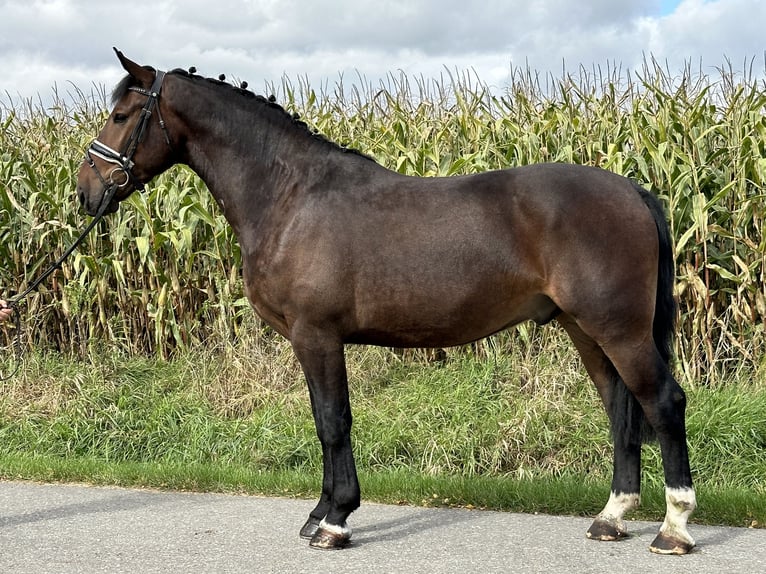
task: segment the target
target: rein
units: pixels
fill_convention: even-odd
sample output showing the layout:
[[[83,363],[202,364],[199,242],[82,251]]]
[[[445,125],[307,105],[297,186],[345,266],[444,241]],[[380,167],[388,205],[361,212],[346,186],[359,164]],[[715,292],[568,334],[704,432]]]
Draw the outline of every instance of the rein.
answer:
[[[7,307],[13,311],[16,334],[14,343],[15,355],[15,366],[8,376],[0,376],[0,381],[9,379],[15,375],[20,367],[22,355],[21,340],[21,320],[18,307],[21,302],[56,270],[61,268],[62,264],[68,257],[84,240],[88,234],[102,218],[118,189],[118,185],[112,184],[106,188],[101,204],[97,213],[69,248],[43,273],[22,292],[9,301]]]
[[[101,201],[97,213],[69,248],[43,273],[22,292],[9,301],[7,307],[13,310],[16,331],[15,344],[15,366],[11,373],[6,376],[0,376],[0,381],[7,380],[14,376],[20,367],[22,357],[21,338],[21,321],[18,307],[21,302],[56,270],[61,268],[62,264],[84,240],[88,234],[104,216],[118,190],[133,182],[135,189],[144,190],[144,184],[135,177],[132,171],[134,165],[133,158],[138,146],[143,140],[152,112],[155,107],[166,142],[172,148],[168,132],[157,105],[165,73],[158,70],[150,91],[135,86],[128,89],[147,96],[147,101],[142,110],[140,117],[127,142],[123,153],[117,152],[110,147],[96,140],[87,148],[85,160],[95,172],[104,189]],[[104,178],[92,159],[92,155],[116,166],[107,175],[108,181]],[[115,173],[121,173],[125,176],[123,181],[115,181]]]

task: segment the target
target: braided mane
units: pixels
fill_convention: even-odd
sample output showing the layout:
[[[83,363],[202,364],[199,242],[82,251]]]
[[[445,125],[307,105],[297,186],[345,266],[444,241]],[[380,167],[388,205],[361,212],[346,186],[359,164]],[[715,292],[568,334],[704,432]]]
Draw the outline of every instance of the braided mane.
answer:
[[[218,79],[201,76],[194,73],[194,68],[189,71],[178,68],[168,73],[185,77],[198,82],[205,82],[250,100],[257,106],[265,106],[276,112],[315,140],[323,142],[345,153],[355,154],[375,162],[372,157],[358,150],[338,144],[317,131],[310,128],[307,123],[300,119],[299,114],[291,114],[276,102],[275,96],[266,97],[256,94],[252,91],[247,89],[247,83],[243,82],[239,87],[225,81],[222,74]],[[130,88],[136,84],[135,78],[128,74],[115,86],[111,96],[112,106],[126,95]],[[145,66],[147,70],[155,71],[153,67]]]

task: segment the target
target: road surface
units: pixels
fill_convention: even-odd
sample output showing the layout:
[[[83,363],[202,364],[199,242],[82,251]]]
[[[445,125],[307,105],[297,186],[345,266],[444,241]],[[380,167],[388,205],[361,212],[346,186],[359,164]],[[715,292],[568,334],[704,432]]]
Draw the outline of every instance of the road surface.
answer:
[[[166,492],[73,485],[52,485],[23,482],[0,482],[0,572],[17,574],[74,573],[144,574],[161,573],[386,573],[567,573],[656,572],[669,573],[758,573],[766,571],[766,530],[689,526],[699,546],[692,554],[681,557],[652,555],[647,549],[659,525],[645,522],[630,522],[631,537],[625,541],[610,543],[589,541],[583,536],[591,521],[586,518],[558,517],[457,509],[431,509],[366,503],[349,519],[354,532],[351,546],[343,551],[314,551],[296,535],[313,505],[311,501],[232,495]]]

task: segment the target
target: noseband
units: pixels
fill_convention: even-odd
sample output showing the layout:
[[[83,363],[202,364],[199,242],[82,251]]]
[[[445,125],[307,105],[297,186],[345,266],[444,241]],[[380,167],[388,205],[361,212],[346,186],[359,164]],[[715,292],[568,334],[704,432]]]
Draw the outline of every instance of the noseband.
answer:
[[[142,110],[138,121],[125,145],[124,151],[121,153],[95,139],[86,151],[86,156],[85,160],[94,171],[105,189],[120,189],[132,183],[135,189],[144,190],[144,183],[137,179],[131,170],[134,166],[133,157],[139,144],[143,141],[149,121],[155,107],[161,128],[167,144],[172,148],[171,141],[167,129],[159,111],[158,101],[164,78],[165,72],[157,70],[154,82],[149,90],[134,86],[127,89],[146,96],[147,100]],[[115,166],[105,178],[98,169],[93,159],[93,155]]]

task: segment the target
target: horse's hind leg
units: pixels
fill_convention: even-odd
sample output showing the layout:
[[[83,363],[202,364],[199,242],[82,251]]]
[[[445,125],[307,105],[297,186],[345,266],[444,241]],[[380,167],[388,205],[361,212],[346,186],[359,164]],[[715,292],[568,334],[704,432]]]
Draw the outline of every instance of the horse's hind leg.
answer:
[[[640,404],[644,415],[655,431],[660,444],[665,478],[667,507],[665,520],[650,548],[653,552],[667,554],[686,554],[696,545],[687,528],[688,518],[697,506],[691,478],[685,427],[685,394],[673,377],[666,362],[662,358],[652,339],[648,338],[641,341],[629,341],[617,346],[613,343],[604,346],[605,351],[622,377],[627,387]]]
[[[640,477],[642,430],[638,424],[641,416],[631,416],[632,412],[639,407],[626,391],[624,385],[612,363],[595,341],[583,331],[569,315],[561,314],[557,319],[570,336],[581,357],[586,370],[596,386],[611,422],[614,445],[613,462],[613,476],[610,496],[606,505],[596,518],[587,532],[587,537],[594,540],[611,541],[623,538],[628,535],[623,519],[626,512],[637,507],[640,502]]]

